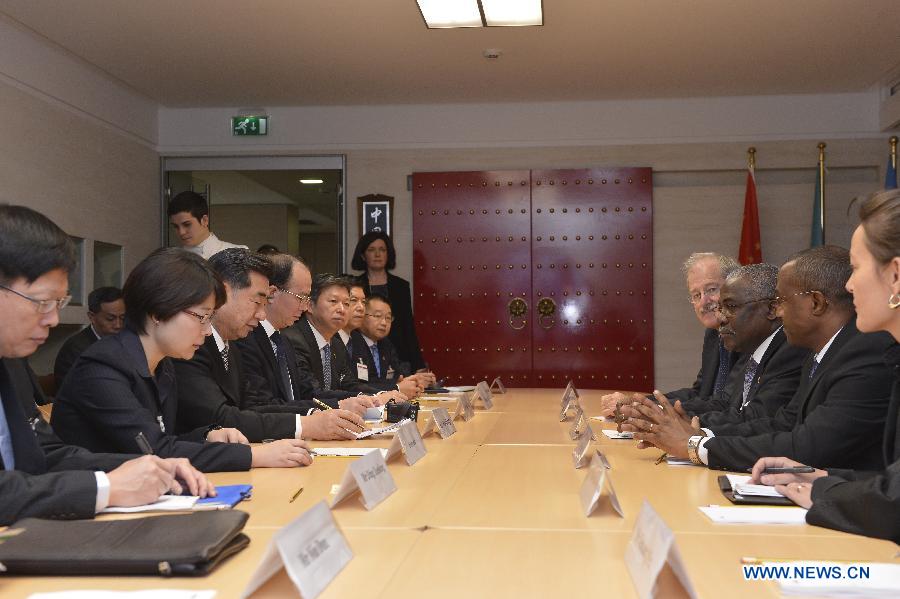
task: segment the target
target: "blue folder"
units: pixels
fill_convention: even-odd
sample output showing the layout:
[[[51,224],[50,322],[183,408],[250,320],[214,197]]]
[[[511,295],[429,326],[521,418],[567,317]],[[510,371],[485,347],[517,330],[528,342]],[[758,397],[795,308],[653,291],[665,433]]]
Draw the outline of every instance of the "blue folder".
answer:
[[[252,485],[223,485],[216,487],[217,496],[199,499],[195,505],[194,510],[207,510],[230,509],[242,501],[251,498]]]

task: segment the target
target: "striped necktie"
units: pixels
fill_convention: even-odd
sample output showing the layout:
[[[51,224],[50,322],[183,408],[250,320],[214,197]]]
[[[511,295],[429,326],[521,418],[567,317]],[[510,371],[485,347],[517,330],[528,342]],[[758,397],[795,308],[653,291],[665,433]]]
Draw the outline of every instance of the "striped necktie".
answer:
[[[331,346],[327,344],[321,348],[321,354],[323,369],[323,381],[325,390],[332,390],[331,354]]]

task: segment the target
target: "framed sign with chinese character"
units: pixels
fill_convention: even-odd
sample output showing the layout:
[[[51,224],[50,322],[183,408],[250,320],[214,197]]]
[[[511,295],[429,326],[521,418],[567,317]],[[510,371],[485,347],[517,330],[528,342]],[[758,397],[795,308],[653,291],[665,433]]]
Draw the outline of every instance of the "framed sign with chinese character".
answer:
[[[359,229],[361,235],[374,231],[383,232],[391,236],[394,197],[378,194],[369,194],[358,198],[359,216]]]

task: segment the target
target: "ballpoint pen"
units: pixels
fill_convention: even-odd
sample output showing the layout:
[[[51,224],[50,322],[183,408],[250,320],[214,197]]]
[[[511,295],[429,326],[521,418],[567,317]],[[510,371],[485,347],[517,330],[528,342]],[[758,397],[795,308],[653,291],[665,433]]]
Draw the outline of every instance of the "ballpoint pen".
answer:
[[[320,399],[313,398],[313,402],[317,405],[324,410],[328,410],[332,409],[332,407],[319,400]]]
[[[304,488],[300,487],[292,496],[289,501],[289,503],[291,503],[295,501],[304,490]]]

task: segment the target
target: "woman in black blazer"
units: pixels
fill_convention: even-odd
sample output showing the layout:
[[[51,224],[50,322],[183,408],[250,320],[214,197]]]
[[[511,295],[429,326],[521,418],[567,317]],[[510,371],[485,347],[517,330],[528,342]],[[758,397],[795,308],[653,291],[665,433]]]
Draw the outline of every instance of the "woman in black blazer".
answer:
[[[369,232],[361,237],[354,251],[351,263],[352,269],[365,271],[359,278],[365,288],[367,296],[374,293],[388,297],[391,303],[394,320],[389,337],[396,349],[401,362],[409,363],[409,374],[427,368],[422,356],[417,336],[413,317],[410,284],[406,280],[389,273],[396,265],[396,253],[391,238],[383,232]]]
[[[171,358],[190,359],[211,332],[211,318],[227,299],[224,284],[201,257],[177,248],[159,249],[138,264],[129,276],[123,290],[126,307],[126,327],[118,334],[101,339],[83,353],[71,370],[57,396],[52,413],[52,423],[59,436],[68,442],[98,452],[120,452],[137,453],[144,450],[135,439],[141,432],[158,457],[187,457],[197,469],[205,472],[246,470],[253,466],[288,466],[297,464],[284,463],[282,441],[252,448],[238,429],[207,426],[176,436],[177,384]]]
[[[808,523],[858,534],[887,539],[900,543],[900,425],[900,345],[895,343],[885,351],[885,360],[893,370],[895,379],[885,425],[884,449],[886,470],[877,472],[832,469],[815,471],[809,474],[762,474],[764,469],[770,467],[794,467],[803,465],[783,457],[763,457],[753,468],[753,479],[771,485],[802,507],[809,508],[806,518]],[[853,271],[846,288],[853,294],[857,315],[857,328],[863,332],[886,330],[896,341],[900,341],[900,223],[900,189],[876,193],[863,203],[860,210],[861,223],[853,234],[850,254]]]

